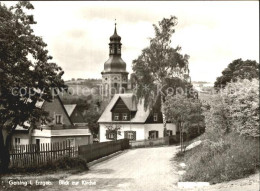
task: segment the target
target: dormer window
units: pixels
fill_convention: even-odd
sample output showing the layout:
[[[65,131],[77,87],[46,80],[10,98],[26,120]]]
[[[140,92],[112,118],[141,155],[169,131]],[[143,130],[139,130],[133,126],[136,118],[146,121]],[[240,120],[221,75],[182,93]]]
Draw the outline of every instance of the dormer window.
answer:
[[[62,124],[63,123],[62,114],[56,114],[55,117],[55,123],[58,124]]]
[[[123,113],[122,116],[122,118],[125,122],[128,118],[128,117],[127,113]]]
[[[154,113],[153,118],[154,121],[158,121],[158,114],[156,113]]]
[[[119,113],[114,113],[114,120],[117,121],[119,120]]]

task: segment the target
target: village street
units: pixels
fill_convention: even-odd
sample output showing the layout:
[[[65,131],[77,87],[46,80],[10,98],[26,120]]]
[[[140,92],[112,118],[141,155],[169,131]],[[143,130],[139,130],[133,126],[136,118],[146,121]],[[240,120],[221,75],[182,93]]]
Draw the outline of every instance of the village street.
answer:
[[[71,190],[74,186],[73,190],[129,190],[142,191],[147,190],[152,191],[165,190],[163,191],[172,190],[176,190],[178,180],[178,176],[177,171],[174,164],[173,157],[177,151],[176,146],[172,146],[168,147],[147,148],[128,150],[110,159],[94,165],[91,167],[89,171],[75,175],[70,176],[65,179],[70,181],[76,180],[90,182],[96,182],[96,185],[90,185],[68,186],[64,186],[56,184],[47,188],[47,190],[51,190],[55,191],[62,190]]]

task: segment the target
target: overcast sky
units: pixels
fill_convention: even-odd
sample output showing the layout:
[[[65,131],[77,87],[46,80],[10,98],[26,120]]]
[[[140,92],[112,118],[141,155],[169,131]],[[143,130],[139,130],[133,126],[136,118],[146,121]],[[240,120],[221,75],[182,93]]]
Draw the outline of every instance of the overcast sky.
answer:
[[[259,1],[217,2],[209,2],[203,1],[185,2],[179,1],[153,2],[108,2],[104,1],[94,2],[86,2],[82,1],[70,2],[49,2],[32,2],[35,8],[32,13],[34,14],[37,24],[34,28],[35,34],[43,37],[44,41],[48,44],[48,50],[53,57],[55,62],[62,67],[65,72],[64,77],[65,81],[72,78],[101,78],[101,73],[103,66],[109,55],[108,50],[109,37],[113,34],[114,28],[114,20],[116,17],[118,34],[122,37],[122,57],[127,65],[127,70],[131,73],[132,60],[136,59],[140,54],[142,49],[148,46],[149,42],[148,38],[154,36],[154,32],[152,24],[157,24],[163,17],[176,16],[178,20],[175,33],[172,38],[172,44],[174,48],[179,44],[182,48],[182,53],[190,55],[189,65],[192,81],[205,81],[214,82],[217,76],[221,76],[221,71],[232,61],[239,58],[255,60],[259,63]]]

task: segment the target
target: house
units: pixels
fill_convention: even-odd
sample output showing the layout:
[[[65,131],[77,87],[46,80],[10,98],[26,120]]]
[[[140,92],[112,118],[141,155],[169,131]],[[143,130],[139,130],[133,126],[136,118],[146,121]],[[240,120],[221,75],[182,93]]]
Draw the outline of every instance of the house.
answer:
[[[145,110],[143,101],[137,103],[137,101],[132,94],[115,94],[105,109],[98,121],[99,125],[99,138],[100,142],[103,142],[111,140],[127,138],[131,140],[140,140],[156,138],[160,138],[164,136],[164,130],[162,116],[160,109],[159,101],[156,102],[152,110]],[[167,123],[167,129],[169,135],[176,135],[176,125],[172,123]],[[107,127],[112,125],[120,127],[120,134]]]
[[[50,143],[57,142],[70,141],[71,145],[74,146],[92,144],[93,140],[92,135],[89,130],[86,126],[75,126],[73,122],[58,95],[50,102],[45,101],[37,102],[36,106],[48,112],[52,120],[51,122],[41,121],[37,123],[35,128],[30,131],[20,126],[17,126],[15,131],[13,135],[11,144],[14,145],[37,144],[38,146],[42,143]],[[72,116],[74,112],[75,108],[69,111],[73,111],[69,114]]]

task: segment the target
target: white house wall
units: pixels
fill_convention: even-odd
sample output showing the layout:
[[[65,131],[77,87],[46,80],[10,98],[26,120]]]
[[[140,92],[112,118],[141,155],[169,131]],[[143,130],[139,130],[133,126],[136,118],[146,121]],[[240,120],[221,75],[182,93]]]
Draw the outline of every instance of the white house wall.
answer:
[[[28,133],[23,133],[15,132],[12,137],[12,145],[15,145],[15,138],[20,138],[20,145],[24,145],[29,144],[29,138]]]
[[[136,131],[136,140],[143,140],[144,138],[144,132],[145,134],[144,128],[144,124],[120,124],[121,127],[120,132],[121,130],[121,135],[117,135],[119,140],[124,138],[124,131],[128,131],[133,130],[131,131]],[[101,122],[100,127],[100,132],[99,136],[100,142],[110,141],[112,140],[106,139],[106,129],[107,131],[106,125],[108,124],[102,124]]]
[[[155,130],[159,132],[159,138],[162,137],[163,137],[163,126],[162,122],[157,124],[120,124],[121,127],[120,132],[121,130],[121,135],[118,135],[118,139],[123,139],[124,137],[124,131],[128,131],[133,130],[131,131],[136,131],[136,140],[141,140],[148,139],[149,133],[149,131]],[[99,132],[100,132],[99,136],[100,142],[110,141],[112,140],[106,139],[106,130],[107,130],[106,126],[107,124],[100,123],[100,128]],[[176,133],[176,128],[175,124],[173,124],[167,123],[167,130],[172,130],[174,136]]]
[[[159,135],[158,133],[159,138],[163,137],[164,133],[163,135],[164,132],[163,123],[159,123],[155,124],[145,124],[145,135],[144,139],[148,139],[149,135],[149,131],[154,131],[152,130],[158,131]],[[169,123],[167,123],[167,127],[166,125],[167,130],[172,130],[173,135],[177,134],[176,133],[176,128],[175,124]]]

